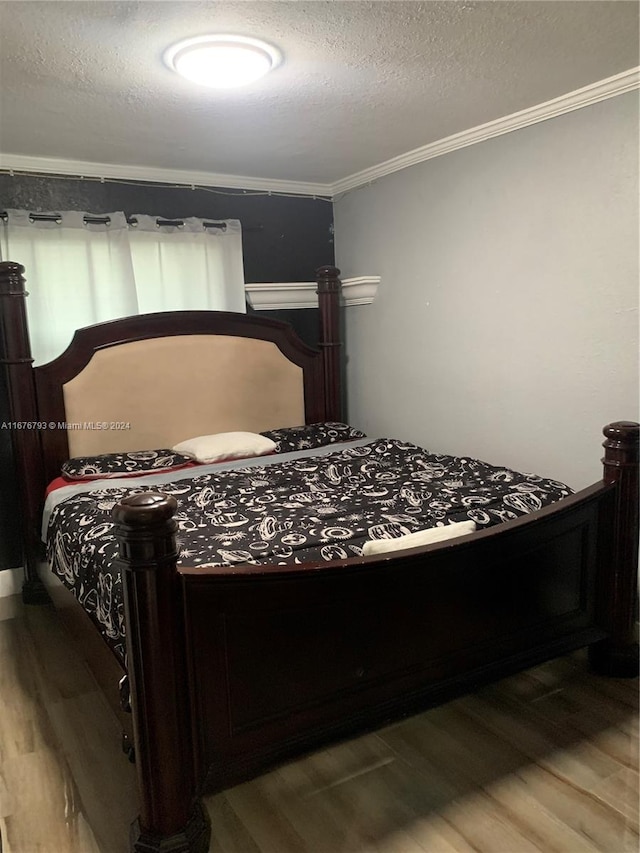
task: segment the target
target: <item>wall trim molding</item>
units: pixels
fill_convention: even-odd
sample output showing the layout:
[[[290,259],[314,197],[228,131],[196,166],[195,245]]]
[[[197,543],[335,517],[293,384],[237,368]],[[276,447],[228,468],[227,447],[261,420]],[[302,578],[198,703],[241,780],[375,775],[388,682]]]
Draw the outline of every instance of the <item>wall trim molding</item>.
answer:
[[[316,282],[274,282],[272,283],[251,283],[245,284],[245,294],[252,308],[258,311],[287,309],[310,308],[317,307]]]
[[[257,311],[309,308],[317,308],[316,282],[274,282],[272,283],[251,283],[245,284],[245,293],[252,307]],[[378,286],[381,280],[381,276],[361,276],[342,280],[342,300],[344,305],[348,306],[370,304],[374,301]]]
[[[640,65],[613,76],[593,83],[545,102],[433,142],[331,183],[313,183],[239,175],[229,175],[206,172],[101,163],[19,155],[0,152],[0,170],[108,180],[130,180],[190,187],[211,187],[279,193],[330,199],[349,190],[365,185],[385,176],[425,161],[520,129],[640,88]]]
[[[330,186],[332,196],[360,187],[387,175],[425,161],[520,129],[640,88],[640,65],[621,73],[568,93],[551,100],[433,142],[337,181]]]
[[[342,292],[344,304],[348,306],[372,304],[377,294],[377,290],[381,280],[381,276],[361,276],[342,280]]]

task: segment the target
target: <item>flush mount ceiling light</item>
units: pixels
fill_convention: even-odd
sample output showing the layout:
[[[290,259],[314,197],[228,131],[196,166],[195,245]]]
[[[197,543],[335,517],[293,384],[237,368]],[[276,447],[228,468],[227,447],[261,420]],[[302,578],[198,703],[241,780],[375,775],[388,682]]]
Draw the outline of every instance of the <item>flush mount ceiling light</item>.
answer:
[[[215,88],[232,88],[248,84],[260,78],[278,65],[282,58],[280,52],[272,46],[262,41],[248,37],[229,35],[208,35],[188,39],[173,45],[164,53],[164,60],[168,67],[193,82]]]

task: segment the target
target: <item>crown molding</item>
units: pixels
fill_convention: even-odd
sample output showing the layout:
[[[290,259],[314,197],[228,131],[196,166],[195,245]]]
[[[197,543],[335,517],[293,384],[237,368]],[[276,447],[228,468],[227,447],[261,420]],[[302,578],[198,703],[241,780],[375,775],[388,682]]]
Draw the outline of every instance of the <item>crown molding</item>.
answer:
[[[364,185],[387,175],[425,161],[451,152],[564,114],[640,88],[640,70],[639,66],[537,105],[436,141],[334,182],[330,188],[330,195],[334,197],[339,194]]]
[[[548,101],[436,141],[331,183],[311,183],[194,171],[112,164],[106,164],[0,153],[0,170],[80,177],[95,179],[140,181],[189,187],[210,187],[279,193],[330,199],[349,190],[368,184],[382,177],[439,156],[564,114],[640,88],[640,65]]]
[[[309,183],[286,180],[258,178],[250,176],[218,174],[216,173],[126,165],[97,163],[92,162],[27,156],[0,152],[0,169],[6,171],[29,172],[109,180],[128,180],[184,186],[189,188],[204,187],[255,190],[259,191],[326,198],[330,197],[330,185],[319,183]]]
[[[251,283],[245,284],[245,292],[253,309],[260,311],[305,308],[316,308],[318,304],[317,299],[317,282],[278,282],[276,283]],[[374,301],[378,286],[381,280],[380,276],[361,276],[342,280],[342,303],[347,306],[370,304]]]

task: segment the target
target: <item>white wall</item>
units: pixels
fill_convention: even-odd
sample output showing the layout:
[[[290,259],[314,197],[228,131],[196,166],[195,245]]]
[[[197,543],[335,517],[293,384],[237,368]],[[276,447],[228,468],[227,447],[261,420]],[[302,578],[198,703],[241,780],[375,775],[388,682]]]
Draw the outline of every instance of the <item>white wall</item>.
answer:
[[[630,93],[414,166],[347,194],[335,202],[336,261],[345,277],[368,274],[383,276],[374,304],[346,309],[348,400],[350,422],[373,435],[401,437],[441,452],[472,455],[487,461],[558,478],[579,489],[600,478],[601,427],[610,420],[638,419],[638,96]]]

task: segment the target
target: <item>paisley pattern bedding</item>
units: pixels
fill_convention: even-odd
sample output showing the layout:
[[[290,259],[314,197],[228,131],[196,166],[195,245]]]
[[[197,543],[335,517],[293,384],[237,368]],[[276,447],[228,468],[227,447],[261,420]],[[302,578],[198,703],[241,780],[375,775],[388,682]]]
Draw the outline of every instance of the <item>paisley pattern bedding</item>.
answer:
[[[471,519],[480,528],[515,518],[571,494],[571,490],[562,483],[489,465],[473,459],[432,454],[412,444],[391,439],[379,439],[320,457],[312,456],[279,463],[258,469],[249,465],[232,470],[180,479],[161,488],[176,498],[180,562],[190,566],[226,566],[245,562],[270,565],[336,560],[361,555],[365,540],[393,538],[430,527]],[[78,598],[118,657],[124,661],[123,605],[119,574],[112,567],[117,550],[110,513],[116,503],[128,494],[159,488],[132,482],[131,487],[102,487],[61,501],[51,513],[47,541],[48,558],[53,571]]]

